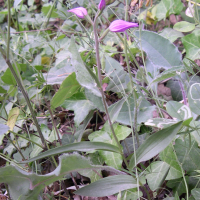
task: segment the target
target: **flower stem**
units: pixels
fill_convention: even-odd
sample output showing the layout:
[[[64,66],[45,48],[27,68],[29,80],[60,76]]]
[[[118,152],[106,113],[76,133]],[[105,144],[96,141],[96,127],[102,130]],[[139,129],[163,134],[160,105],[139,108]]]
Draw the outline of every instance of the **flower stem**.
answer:
[[[102,84],[101,69],[101,65],[99,53],[99,41],[97,31],[97,21],[99,14],[100,13],[97,13],[94,20],[94,26],[93,26],[95,41],[96,57],[98,73],[98,77],[100,84],[101,86]],[[99,88],[99,89],[101,93],[104,106],[106,114],[108,118],[108,122],[111,129],[112,134],[117,144],[124,161],[128,169],[128,163],[122,151],[121,146],[118,140],[113,127],[108,110],[108,109],[104,94],[102,87]]]

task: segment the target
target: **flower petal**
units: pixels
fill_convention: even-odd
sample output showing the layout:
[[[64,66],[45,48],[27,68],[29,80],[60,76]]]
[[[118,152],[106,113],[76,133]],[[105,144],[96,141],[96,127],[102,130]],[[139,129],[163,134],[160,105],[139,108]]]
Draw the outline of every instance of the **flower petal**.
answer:
[[[123,32],[128,29],[130,28],[137,27],[138,27],[138,24],[136,23],[129,22],[122,20],[116,20],[114,21],[110,24],[109,29],[111,32]]]
[[[83,18],[88,14],[86,9],[83,7],[76,7],[78,8],[74,8],[70,10],[67,11],[70,12],[71,12],[75,14],[80,18]]]

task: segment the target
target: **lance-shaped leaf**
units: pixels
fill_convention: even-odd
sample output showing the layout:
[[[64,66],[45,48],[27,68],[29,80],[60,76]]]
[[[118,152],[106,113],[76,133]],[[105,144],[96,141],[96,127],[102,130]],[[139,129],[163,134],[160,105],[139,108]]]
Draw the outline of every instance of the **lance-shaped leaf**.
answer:
[[[95,182],[76,191],[75,194],[81,195],[83,196],[102,197],[111,195],[119,192],[125,190],[138,187],[137,186],[137,182],[132,176],[124,175],[115,175],[117,176],[112,176],[105,178],[102,179]]]
[[[140,162],[148,160],[155,156],[160,152],[166,148],[170,143],[178,132],[182,124],[182,122],[178,122],[178,123],[171,126],[167,128],[161,130],[157,132],[152,135],[137,149],[136,154],[131,157],[130,164],[130,168],[132,168],[136,166]],[[135,161],[135,155],[136,157],[136,164]]]
[[[63,153],[71,152],[76,151],[81,151],[85,152],[95,150],[100,150],[109,151],[113,152],[120,153],[119,149],[116,146],[109,144],[101,142],[89,142],[86,141],[82,142],[76,143],[60,146],[62,147],[57,147],[44,152],[37,156],[29,160],[21,162],[23,163],[27,163],[31,162],[47,157]]]

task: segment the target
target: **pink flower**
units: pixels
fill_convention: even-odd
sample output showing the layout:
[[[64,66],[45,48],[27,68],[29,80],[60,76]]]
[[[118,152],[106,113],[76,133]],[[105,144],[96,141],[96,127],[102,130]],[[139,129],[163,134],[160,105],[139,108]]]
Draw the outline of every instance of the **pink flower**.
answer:
[[[123,32],[128,29],[130,28],[137,27],[138,27],[138,24],[136,23],[129,22],[122,20],[116,20],[114,21],[110,24],[109,29],[111,32]]]
[[[101,0],[98,6],[99,11],[100,10],[103,10],[105,8],[106,4],[105,0]]]
[[[88,14],[86,9],[83,7],[76,7],[78,8],[74,8],[70,10],[67,11],[70,12],[71,12],[75,14],[80,18],[83,18]]]

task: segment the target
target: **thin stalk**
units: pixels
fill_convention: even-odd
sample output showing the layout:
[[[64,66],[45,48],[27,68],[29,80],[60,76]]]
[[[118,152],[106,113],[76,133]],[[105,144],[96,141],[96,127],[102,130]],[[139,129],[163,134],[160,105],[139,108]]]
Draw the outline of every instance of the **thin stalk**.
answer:
[[[130,55],[137,67],[139,70],[140,67],[135,57],[131,51],[130,48],[127,48],[130,54]],[[124,43],[124,41],[120,34],[118,32],[117,35],[122,42]]]
[[[124,44],[125,58],[128,70],[130,81],[132,90],[131,93],[133,94],[134,102],[134,130],[138,146],[138,147],[140,146],[139,142],[139,138],[137,130],[137,112],[138,108],[137,103],[137,99],[136,94],[134,90],[134,84],[133,86],[132,76],[129,63],[127,52],[127,48],[126,35],[124,35]],[[131,120],[131,125],[132,123],[132,118]],[[131,115],[130,113],[130,117],[131,119]]]
[[[126,34],[124,34],[124,46],[125,58],[128,70],[131,86],[131,93],[133,94],[134,102],[134,130],[138,146],[139,148],[139,138],[137,130],[137,109],[138,111],[137,104],[137,99],[133,83],[132,79],[132,75],[131,72],[128,58],[127,49]],[[130,106],[128,106],[129,110],[129,115],[130,119],[131,129],[133,141],[134,153],[134,158],[136,164],[136,154],[135,141],[133,131],[133,126],[131,113]],[[129,0],[127,0],[125,1],[126,5],[125,16],[125,21],[128,21],[128,12]],[[137,167],[136,168],[136,176],[137,184],[138,198],[139,196],[139,181]]]
[[[28,95],[25,90],[21,82],[19,77],[17,75],[9,59],[8,60],[3,49],[1,48],[3,47],[0,47],[0,51],[2,54],[2,55],[6,62],[17,83],[21,90],[26,102],[29,109],[31,113],[33,121],[36,127],[39,134],[40,138],[42,142],[43,148],[46,148],[46,145],[44,137],[42,133],[39,125],[34,112],[29,99]]]
[[[25,137],[21,135],[10,130],[8,131],[12,133],[13,133],[13,134],[26,140],[36,145],[41,148],[44,148],[42,146],[32,140]]]
[[[98,78],[101,86],[102,84],[101,69],[101,65],[99,53],[99,43],[97,31],[97,21],[99,14],[98,12],[96,16],[95,16],[93,29],[94,31],[95,42],[96,56],[97,65],[98,73]],[[99,90],[100,90],[103,102],[106,114],[108,118],[108,122],[111,129],[112,134],[117,144],[124,161],[127,167],[128,167],[128,163],[122,151],[121,146],[118,140],[114,130],[113,127],[108,110],[104,94],[102,87],[100,87]]]
[[[187,196],[186,200],[189,200],[189,192],[187,182],[185,178],[184,169],[183,171],[182,164],[184,164],[179,162],[179,161],[176,153],[173,144],[172,146],[174,153],[175,151],[176,160],[178,163],[181,169],[182,174],[185,186],[186,190],[186,196]]]
[[[50,7],[50,10],[47,15],[47,20],[44,26],[46,28],[48,24],[53,10],[56,0],[53,2],[51,9]]]
[[[1,153],[0,154],[0,158],[4,159],[5,160],[10,163],[12,163],[12,165],[14,165],[23,170],[28,171],[26,170],[22,167],[19,165],[14,161],[6,155],[5,155]]]
[[[59,135],[58,129],[57,129],[55,121],[53,115],[52,111],[50,107],[51,106],[48,106],[47,100],[46,103],[47,106],[52,120],[53,126],[56,132],[58,139],[59,142],[62,147],[62,142]]]
[[[7,0],[8,8],[8,20],[7,18],[8,22],[8,26],[7,37],[7,46],[6,55],[6,59],[10,60],[9,59],[10,45],[10,34],[11,20],[11,14],[10,10],[11,6],[10,4],[10,0]]]
[[[18,148],[10,138],[5,134],[4,133],[5,136],[10,142],[19,152],[23,159],[25,160],[25,158],[22,153],[20,148]]]

